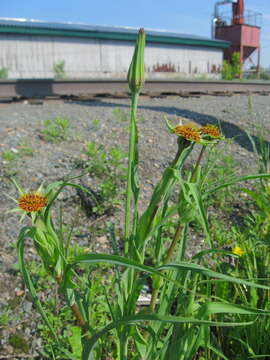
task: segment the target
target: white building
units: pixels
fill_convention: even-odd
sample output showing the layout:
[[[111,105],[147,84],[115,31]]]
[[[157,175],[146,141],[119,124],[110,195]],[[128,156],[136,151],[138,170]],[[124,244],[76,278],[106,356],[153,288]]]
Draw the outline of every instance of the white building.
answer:
[[[70,78],[125,78],[132,55],[137,34],[137,29],[86,25],[82,24],[62,23],[53,23],[33,20],[11,19],[0,19],[0,70],[6,68],[10,79],[35,78],[54,78],[56,74]],[[228,42],[195,36],[164,31],[154,31],[146,29],[145,67],[148,78],[162,77],[179,79],[185,77],[218,77],[222,66],[223,58],[223,49],[229,46]]]

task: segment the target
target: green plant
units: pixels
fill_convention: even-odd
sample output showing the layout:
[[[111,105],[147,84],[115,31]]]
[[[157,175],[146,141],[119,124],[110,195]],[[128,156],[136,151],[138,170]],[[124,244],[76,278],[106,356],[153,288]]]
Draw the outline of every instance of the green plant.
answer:
[[[116,108],[112,110],[112,113],[117,120],[123,122],[127,122],[128,120],[128,116],[123,110],[119,108]]]
[[[232,69],[232,74],[233,78],[240,78],[242,72],[242,68],[241,57],[240,52],[234,52],[232,55],[232,59],[231,63]]]
[[[247,77],[247,79],[257,79],[266,80],[266,81],[270,80],[270,68],[265,68],[259,67],[252,65],[249,69]]]
[[[66,77],[65,70],[65,62],[64,60],[59,62],[55,64],[54,64],[53,68],[56,80],[57,79],[62,79]]]
[[[107,355],[116,360],[192,360],[199,356],[209,360],[226,359],[226,328],[245,329],[254,324],[263,327],[257,317],[268,323],[270,309],[260,309],[258,298],[267,298],[270,289],[268,281],[262,281],[261,276],[267,276],[265,267],[253,277],[248,271],[240,272],[241,266],[230,267],[232,262],[240,263],[241,251],[235,249],[225,249],[218,247],[211,235],[205,203],[210,196],[235,184],[253,179],[268,180],[270,175],[265,173],[243,176],[232,175],[208,185],[208,178],[212,168],[210,163],[205,172],[202,168],[202,160],[207,148],[213,148],[224,139],[219,129],[213,125],[199,127],[192,123],[173,125],[167,122],[168,129],[177,139],[174,160],[164,171],[154,190],[149,202],[141,214],[138,206],[140,185],[138,179],[139,152],[138,146],[137,109],[140,92],[144,83],[144,53],[145,37],[144,30],[140,29],[134,53],[128,73],[128,81],[131,94],[131,110],[123,246],[122,252],[112,222],[107,225],[108,234],[111,244],[111,254],[90,253],[76,254],[71,250],[72,232],[64,231],[64,215],[60,207],[58,222],[52,210],[61,191],[68,186],[94,195],[88,190],[75,182],[82,176],[76,176],[63,179],[31,193],[25,191],[13,180],[20,194],[17,202],[17,210],[28,217],[32,224],[23,228],[18,236],[17,249],[21,274],[48,329],[48,335],[55,339],[57,351],[72,359],[79,357],[84,360],[105,359]],[[54,319],[50,316],[53,309],[45,309],[40,301],[25,258],[26,241],[32,242],[47,274],[55,283],[66,304],[60,307],[63,312],[68,308],[78,323],[72,334],[72,341],[64,342],[54,327]],[[190,236],[195,223],[204,241],[204,248],[190,258],[187,253]],[[90,157],[101,157],[97,169],[106,168],[106,153],[99,145],[92,143],[86,148]],[[183,172],[184,166],[195,146],[199,148],[198,157],[188,172]],[[150,302],[144,310],[139,306],[138,301],[145,288],[149,289]],[[106,272],[99,278],[94,272],[99,264],[106,264]],[[122,154],[117,148],[109,154],[117,165]],[[92,306],[102,287],[102,293],[97,305]],[[247,296],[252,300],[246,301]]]
[[[225,60],[223,61],[222,74],[222,79],[225,80],[232,80],[233,78],[231,66],[227,60]]]
[[[0,68],[0,79],[7,79],[8,77],[8,69],[6,68]]]
[[[239,277],[257,281],[261,284],[270,285],[270,280],[269,263],[270,259],[269,254],[270,245],[269,198],[268,178],[263,178],[251,187],[240,188],[237,192],[241,191],[250,198],[243,222],[232,227],[216,218],[211,229],[211,233],[218,245],[226,249],[231,249],[239,256],[233,261],[229,261],[225,257],[212,260],[218,269],[224,273]],[[245,328],[236,328],[229,331],[221,328],[215,340],[228,358],[242,359],[251,357],[268,359],[270,351],[270,347],[268,342],[265,337],[269,330],[269,318],[259,317],[256,322]],[[237,285],[222,283],[216,283],[213,289],[215,296],[222,297],[228,301],[233,298],[235,302],[242,303],[250,307],[257,307],[265,311],[269,311],[269,292],[263,292],[259,289],[255,288],[248,288],[242,289]],[[248,134],[255,154],[257,154],[258,164],[258,168],[261,173],[268,173],[269,165],[269,147],[264,140],[261,134],[257,133],[258,143],[256,144],[252,137]],[[241,193],[236,197],[239,199]]]
[[[16,158],[16,153],[12,151],[8,150],[3,152],[2,153],[2,159],[7,162],[11,162],[15,160]]]
[[[226,60],[225,59],[223,63],[222,74],[222,79],[227,80],[231,80],[236,78],[240,78],[242,72],[242,68],[241,57],[239,52],[234,52],[232,55],[231,63]]]
[[[23,142],[22,142],[19,147],[18,152],[19,150],[19,156],[33,156],[34,152],[33,148],[27,143],[27,141]]]
[[[236,175],[237,169],[239,164],[232,155],[228,154],[228,149],[234,141],[227,139],[220,146],[214,147],[209,147],[207,150],[207,155],[205,163],[202,171],[207,178],[206,186],[213,186],[220,182],[225,182],[232,177]],[[210,206],[218,207],[220,210],[229,211],[231,210],[231,201],[234,195],[230,188],[224,188],[214,194],[208,199],[207,204],[208,208]]]
[[[122,161],[126,158],[126,154],[119,148],[113,147],[106,151],[101,144],[99,145],[93,142],[86,143],[85,154],[89,157],[85,165],[91,177],[97,178],[98,186],[98,191],[94,194],[95,200],[93,203],[92,213],[95,215],[100,215],[111,212],[114,207],[120,203],[121,187],[125,178],[125,167]]]
[[[8,325],[11,320],[11,311],[7,305],[4,310],[3,308],[2,314],[1,312],[0,317],[0,331],[1,329],[2,328],[3,328],[7,325]]]
[[[99,119],[95,119],[93,120],[92,121],[92,126],[94,130],[98,130],[100,128],[101,124],[101,123]]]
[[[6,177],[15,176],[17,172],[17,164],[19,156],[19,153],[17,149],[10,149],[12,150],[7,150],[1,153],[1,156],[3,160],[3,167],[4,173]]]
[[[68,132],[70,127],[70,122],[68,119],[60,117],[56,117],[52,119],[48,119],[43,122],[43,128],[41,129],[41,133],[44,138],[45,141],[52,142],[59,142],[67,139]]]

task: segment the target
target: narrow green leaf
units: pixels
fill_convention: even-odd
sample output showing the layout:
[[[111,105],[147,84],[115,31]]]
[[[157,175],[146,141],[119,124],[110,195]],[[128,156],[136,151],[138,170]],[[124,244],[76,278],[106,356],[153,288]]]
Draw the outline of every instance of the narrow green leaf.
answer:
[[[242,176],[238,177],[234,177],[223,183],[205,192],[203,197],[205,198],[206,197],[210,195],[223,188],[225,188],[240,182],[251,180],[267,178],[270,178],[270,174],[254,174],[252,175]]]
[[[166,278],[166,276],[162,274],[157,270],[149,266],[144,265],[127,258],[115,255],[101,254],[87,254],[78,256],[74,259],[74,263],[101,263],[99,262],[109,263],[135,269],[155,275],[157,275],[162,276]]]
[[[214,254],[218,253],[218,254],[230,256],[234,257],[238,257],[238,255],[234,254],[230,251],[229,250],[215,249],[207,249],[199,252],[192,257],[193,261],[195,259],[199,259],[205,256],[210,254]]]
[[[218,355],[220,359],[229,360],[221,351],[210,344],[208,344],[207,347],[208,348],[213,352]]]
[[[81,335],[81,328],[78,326],[72,326],[70,330],[71,330],[72,333],[73,334],[68,337],[68,340],[72,349],[72,353],[73,353],[75,358],[80,360],[82,352]]]
[[[234,304],[230,304],[221,302],[210,302],[202,305],[198,313],[198,318],[203,318],[213,314],[224,313],[248,315],[270,315],[270,310],[266,310],[254,308],[251,308],[244,306]]]
[[[158,267],[157,270],[164,270],[168,269],[173,270],[171,269],[180,270],[188,270],[199,273],[206,276],[219,279],[230,282],[248,286],[260,288],[269,290],[270,288],[269,286],[262,285],[251,282],[243,279],[235,278],[231,276],[216,272],[212,270],[199,265],[193,263],[183,262],[178,262],[176,263],[172,263]]]
[[[211,326],[233,327],[238,326],[247,326],[253,324],[253,321],[249,322],[237,322],[233,323],[225,322],[216,322],[191,318],[180,317],[174,316],[166,316],[155,314],[136,314],[138,315],[123,317],[123,318],[109,324],[100,331],[94,334],[85,347],[83,351],[83,360],[89,360],[91,355],[92,350],[98,340],[108,332],[115,328],[117,328],[121,325],[133,325],[141,322],[150,321],[156,321],[170,323],[186,323],[202,325]]]
[[[270,358],[270,354],[266,354],[262,355],[253,355],[247,357],[249,358],[264,358],[265,359]]]
[[[194,183],[190,182],[185,184],[188,186],[190,193],[191,193],[196,205],[196,212],[197,216],[196,216],[203,227],[206,234],[209,235],[209,228],[207,216],[202,199],[201,194],[198,187],[197,183]]]

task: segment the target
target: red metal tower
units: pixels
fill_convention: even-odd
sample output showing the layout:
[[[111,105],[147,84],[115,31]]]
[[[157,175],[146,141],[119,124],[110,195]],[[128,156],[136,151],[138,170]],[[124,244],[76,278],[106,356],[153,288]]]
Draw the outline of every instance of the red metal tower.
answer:
[[[239,52],[242,64],[249,58],[255,66],[259,69],[260,57],[260,31],[262,14],[251,11],[245,11],[244,0],[227,0],[217,2],[215,8],[215,16],[213,22],[214,25],[213,34],[215,38],[225,40],[231,42],[231,46],[224,51],[224,58],[230,62],[233,52]],[[232,10],[231,14],[219,14],[218,9],[219,5],[229,4],[230,2],[232,5]],[[257,63],[253,62],[250,57],[257,49]]]

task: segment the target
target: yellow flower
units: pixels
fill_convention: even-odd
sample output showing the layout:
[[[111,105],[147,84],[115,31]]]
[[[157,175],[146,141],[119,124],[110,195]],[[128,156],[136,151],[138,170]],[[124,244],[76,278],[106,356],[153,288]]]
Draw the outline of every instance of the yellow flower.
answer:
[[[41,210],[47,205],[48,199],[48,198],[40,193],[36,192],[38,193],[26,193],[21,196],[18,200],[18,207],[22,210],[28,212],[26,213],[33,212],[37,212]]]
[[[7,196],[15,202],[17,206],[14,208],[8,211],[8,213],[13,212],[18,212],[22,214],[20,221],[22,221],[27,214],[31,214],[32,219],[37,217],[39,212],[47,206],[49,200],[47,195],[44,194],[42,184],[35,192],[28,192],[23,189],[16,181],[16,180],[12,178],[12,181],[19,192],[19,198],[14,198],[7,194]]]
[[[189,141],[197,142],[201,142],[201,139],[202,141],[201,135],[196,124],[190,123],[186,123],[188,124],[180,125],[179,125],[173,128],[173,132],[178,135]]]
[[[245,252],[241,247],[237,246],[235,246],[232,251],[233,253],[234,254],[239,256],[243,256],[245,253]]]
[[[222,135],[219,129],[219,128],[214,125],[207,124],[207,125],[200,128],[200,131],[203,135],[207,135],[211,137],[211,138],[220,139],[222,138]]]

